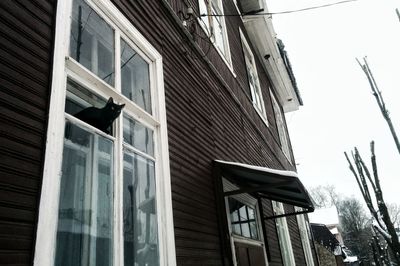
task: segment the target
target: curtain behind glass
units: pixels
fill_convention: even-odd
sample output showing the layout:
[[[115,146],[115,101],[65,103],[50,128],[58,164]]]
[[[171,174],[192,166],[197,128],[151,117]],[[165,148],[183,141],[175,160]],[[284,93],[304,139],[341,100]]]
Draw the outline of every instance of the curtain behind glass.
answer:
[[[108,139],[84,129],[67,121],[65,135],[60,192],[59,213],[55,265],[70,266],[92,265],[101,266],[107,266],[112,265],[113,257],[112,253],[113,221],[113,174],[112,157],[113,143]]]

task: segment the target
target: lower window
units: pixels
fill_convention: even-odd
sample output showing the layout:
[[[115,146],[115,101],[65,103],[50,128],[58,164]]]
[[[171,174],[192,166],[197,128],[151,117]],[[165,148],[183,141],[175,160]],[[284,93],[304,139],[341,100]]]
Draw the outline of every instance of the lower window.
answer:
[[[231,245],[233,256],[234,265],[240,265],[259,266],[266,265],[266,255],[264,242],[262,234],[261,219],[258,210],[257,200],[248,194],[237,194],[239,195],[230,196],[225,199],[228,217],[227,217],[231,239]],[[234,185],[223,178],[224,190],[226,191],[238,189]]]

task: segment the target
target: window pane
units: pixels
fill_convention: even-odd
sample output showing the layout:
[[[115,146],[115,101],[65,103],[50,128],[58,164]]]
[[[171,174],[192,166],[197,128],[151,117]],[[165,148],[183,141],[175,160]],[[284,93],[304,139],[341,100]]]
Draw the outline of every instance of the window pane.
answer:
[[[123,138],[126,143],[131,145],[137,149],[150,155],[154,155],[153,132],[152,130],[144,126],[139,122],[125,115],[124,114],[123,123]]]
[[[145,110],[149,113],[151,113],[151,100],[150,89],[149,70],[149,66],[147,62],[133,49],[121,38],[121,79],[122,93],[128,98]]]
[[[250,222],[250,224],[251,238],[254,239],[258,240],[259,239],[258,235],[258,231],[256,222],[254,221],[252,222]]]
[[[101,79],[111,85],[114,85],[114,33],[112,28],[91,8],[82,0],[74,0],[73,5],[70,42],[70,56],[97,75]]]
[[[113,233],[113,162],[113,142],[99,135],[87,131],[67,121],[65,135],[60,193],[59,210],[55,264],[68,266],[81,265],[98,265],[112,265]]]
[[[154,266],[159,265],[158,244],[157,218],[155,196],[155,181],[154,162],[128,151],[124,151],[123,191],[123,221],[124,243],[124,259],[125,265],[150,265]]]
[[[225,55],[225,45],[224,32],[223,17],[215,16],[211,18],[213,18],[213,23],[215,39],[215,42],[220,51]],[[217,3],[212,3],[212,15],[221,15],[222,11],[218,10]]]

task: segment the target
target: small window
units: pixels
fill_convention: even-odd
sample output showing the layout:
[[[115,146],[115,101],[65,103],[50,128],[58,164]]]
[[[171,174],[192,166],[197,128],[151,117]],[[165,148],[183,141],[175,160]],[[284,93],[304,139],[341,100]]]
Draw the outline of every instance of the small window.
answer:
[[[271,98],[272,100],[276,123],[278,131],[279,137],[280,142],[282,150],[286,157],[291,161],[291,155],[287,132],[285,124],[284,115],[281,108],[278,103],[274,94],[270,91]]]
[[[253,105],[268,126],[268,120],[266,114],[264,103],[263,99],[257,70],[254,56],[249,45],[242,32],[240,30],[244,56],[250,90],[251,97],[252,99]]]
[[[222,0],[199,0],[199,7],[200,15],[206,15],[201,17],[200,23],[202,27],[207,33],[211,40],[217,48],[219,52],[223,55],[229,66],[231,65],[230,50],[229,48],[227,31],[223,9]]]
[[[255,212],[255,208],[247,205],[233,198],[228,198],[229,205],[229,209],[231,221],[232,232],[236,235],[256,240],[260,240],[258,225]]]

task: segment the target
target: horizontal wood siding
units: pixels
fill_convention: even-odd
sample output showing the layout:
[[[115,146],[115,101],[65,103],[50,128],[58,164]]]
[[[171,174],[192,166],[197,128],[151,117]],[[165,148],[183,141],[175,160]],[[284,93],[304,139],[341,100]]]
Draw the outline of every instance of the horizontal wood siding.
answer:
[[[270,127],[266,126],[255,110],[251,102],[239,31],[239,27],[244,29],[243,22],[237,17],[226,18],[235,77],[213,45],[208,41],[202,28],[198,24],[193,39],[203,51],[203,56],[192,45],[175,20],[190,5],[198,12],[197,1],[137,1],[113,0],[117,7],[130,19],[132,23],[156,48],[163,55],[164,79],[165,87],[172,187],[173,211],[177,259],[178,265],[223,265],[220,245],[217,209],[214,193],[212,169],[212,160],[219,159],[268,166],[273,168],[294,170],[280,149],[273,110],[268,89],[270,85],[267,76],[263,71],[261,64],[257,61]],[[282,265],[274,222],[270,220],[266,222],[273,261],[272,265]],[[237,12],[232,1],[224,1],[227,6],[226,12]],[[265,212],[271,213],[270,203],[266,208]],[[171,8],[176,15],[170,13]]]
[[[144,1],[112,0],[115,5],[162,55],[163,61],[172,187],[173,211],[177,259],[177,265],[223,265],[217,209],[212,171],[212,161],[216,159],[234,161],[280,169],[295,170],[294,166],[289,163],[281,150],[269,90],[270,84],[260,62],[256,61],[270,126],[265,124],[252,105],[239,32],[244,26],[240,17],[226,17],[232,57],[232,71],[226,64],[214,46],[208,41],[202,28],[197,24],[191,42],[176,20],[189,5],[198,10],[197,0],[157,0]],[[55,0],[0,1],[0,175],[0,265],[31,265],[41,182],[49,100],[54,31]],[[271,257],[270,265],[282,265],[274,220],[265,220]],[[232,1],[224,1],[226,14],[237,12]],[[267,216],[272,214],[270,201],[265,200],[263,206],[264,212]],[[192,41],[197,43],[195,48]]]
[[[40,196],[44,150],[48,112],[52,56],[55,1],[37,0],[33,1],[16,0],[12,1],[0,1],[0,137],[0,265],[31,265],[38,210],[38,203]]]

